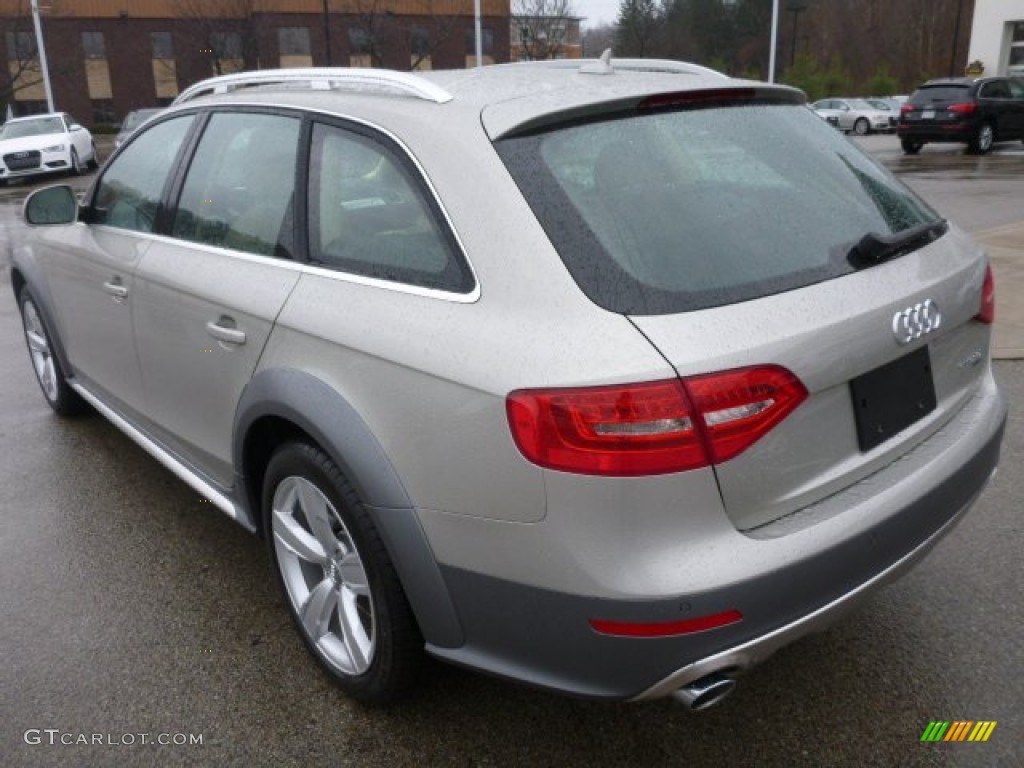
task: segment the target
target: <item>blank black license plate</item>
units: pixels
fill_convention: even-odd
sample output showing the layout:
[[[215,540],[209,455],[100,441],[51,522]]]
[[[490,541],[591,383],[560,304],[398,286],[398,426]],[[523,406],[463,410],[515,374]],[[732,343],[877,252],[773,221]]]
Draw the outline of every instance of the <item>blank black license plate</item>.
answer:
[[[850,381],[860,450],[866,452],[879,445],[933,411],[937,405],[928,347],[923,347],[905,356]]]

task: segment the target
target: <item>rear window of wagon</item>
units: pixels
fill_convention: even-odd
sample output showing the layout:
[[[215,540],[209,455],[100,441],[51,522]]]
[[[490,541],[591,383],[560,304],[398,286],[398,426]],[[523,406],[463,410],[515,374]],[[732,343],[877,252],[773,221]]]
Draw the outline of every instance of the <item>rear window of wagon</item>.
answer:
[[[882,168],[802,105],[730,105],[618,115],[497,141],[497,149],[577,284],[596,304],[614,312],[642,315],[667,314],[730,304],[798,288],[851,272],[846,253],[866,232],[888,235],[938,220],[937,215]]]

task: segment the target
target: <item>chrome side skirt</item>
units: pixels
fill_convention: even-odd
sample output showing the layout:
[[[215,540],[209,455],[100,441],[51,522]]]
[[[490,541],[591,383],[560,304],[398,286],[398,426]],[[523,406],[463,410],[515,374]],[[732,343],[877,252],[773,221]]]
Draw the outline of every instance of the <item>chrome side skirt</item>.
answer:
[[[212,503],[223,512],[239,523],[244,520],[234,502],[207,482],[165,449],[144,434],[93,394],[79,382],[68,378],[67,383],[84,399],[116,427],[180,479]]]

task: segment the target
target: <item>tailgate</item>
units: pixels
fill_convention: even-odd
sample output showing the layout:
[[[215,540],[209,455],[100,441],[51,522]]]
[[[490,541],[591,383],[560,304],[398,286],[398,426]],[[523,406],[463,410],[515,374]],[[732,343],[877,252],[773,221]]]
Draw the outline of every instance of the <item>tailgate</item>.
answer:
[[[974,319],[980,308],[986,264],[976,245],[953,227],[945,236],[924,248],[883,264],[804,288],[697,312],[630,318],[682,376],[764,364],[780,365],[792,371],[806,386],[809,396],[793,413],[742,454],[715,467],[728,517],[738,529],[747,530],[763,525],[820,500],[874,473],[929,437],[958,412],[975,391],[987,367],[990,326]]]

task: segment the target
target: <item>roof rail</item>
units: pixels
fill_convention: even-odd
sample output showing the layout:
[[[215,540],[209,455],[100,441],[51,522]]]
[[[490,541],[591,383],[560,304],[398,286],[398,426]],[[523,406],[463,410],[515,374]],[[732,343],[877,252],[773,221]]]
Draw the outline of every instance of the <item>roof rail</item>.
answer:
[[[355,68],[300,68],[250,71],[220,76],[201,81],[187,88],[178,95],[173,104],[178,105],[206,95],[227,93],[241,88],[283,84],[305,84],[312,90],[328,90],[335,88],[366,86],[395,91],[439,104],[451,101],[453,97],[450,93],[436,84],[414,74],[383,69]]]
[[[700,75],[728,78],[725,74],[716,70],[692,63],[665,59],[623,58],[615,58],[603,54],[599,59],[559,59],[522,63],[523,66],[540,67],[555,69],[574,69],[586,74],[611,74],[615,71],[645,72],[652,73]]]

